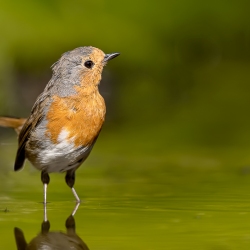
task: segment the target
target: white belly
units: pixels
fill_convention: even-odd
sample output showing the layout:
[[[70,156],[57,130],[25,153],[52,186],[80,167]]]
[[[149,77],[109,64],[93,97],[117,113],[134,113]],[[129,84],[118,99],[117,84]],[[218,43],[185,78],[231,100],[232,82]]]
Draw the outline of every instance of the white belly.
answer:
[[[28,157],[29,161],[39,170],[44,170],[49,173],[52,172],[63,172],[72,169],[76,168],[86,159],[90,152],[92,148],[92,146],[79,147],[75,147],[74,138],[68,139],[68,132],[63,129],[62,130],[58,137],[57,144],[55,144],[50,141],[46,140],[46,147],[41,148],[37,148],[33,151],[36,157]],[[35,158],[35,161],[31,160]]]

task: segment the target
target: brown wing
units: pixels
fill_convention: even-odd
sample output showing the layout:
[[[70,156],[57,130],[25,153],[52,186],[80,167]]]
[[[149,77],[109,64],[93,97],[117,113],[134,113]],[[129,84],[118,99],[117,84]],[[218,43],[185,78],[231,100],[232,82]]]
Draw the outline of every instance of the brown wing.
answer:
[[[47,104],[48,98],[42,93],[37,100],[32,109],[30,117],[27,120],[23,126],[21,131],[19,135],[18,142],[19,143],[15,161],[14,168],[15,171],[22,169],[26,157],[25,150],[26,144],[29,138],[31,133],[36,127],[40,122],[44,116],[43,109],[46,104]]]
[[[35,116],[31,115],[24,125],[19,135],[19,143],[14,166],[14,170],[17,171],[21,169],[23,167],[25,159],[25,150],[26,142],[28,141],[30,134],[33,130],[38,124],[42,117],[42,115],[34,117]]]

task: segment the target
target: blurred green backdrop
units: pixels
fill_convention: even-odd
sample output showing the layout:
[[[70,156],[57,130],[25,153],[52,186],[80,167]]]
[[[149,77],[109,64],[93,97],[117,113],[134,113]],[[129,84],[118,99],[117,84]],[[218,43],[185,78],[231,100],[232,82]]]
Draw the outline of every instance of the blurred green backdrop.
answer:
[[[157,148],[163,150],[168,147],[184,145],[221,146],[248,146],[250,139],[250,120],[248,114],[250,103],[249,93],[250,87],[250,28],[249,3],[245,1],[210,1],[202,2],[194,0],[190,1],[133,1],[119,2],[111,0],[107,1],[46,1],[1,1],[0,10],[0,29],[1,33],[0,50],[0,113],[4,115],[27,116],[36,98],[50,78],[50,67],[64,52],[79,46],[90,45],[98,47],[107,52],[119,51],[121,55],[117,60],[109,64],[105,71],[101,89],[108,103],[108,125],[105,130],[124,129],[133,134],[133,144],[143,141],[150,149]]]

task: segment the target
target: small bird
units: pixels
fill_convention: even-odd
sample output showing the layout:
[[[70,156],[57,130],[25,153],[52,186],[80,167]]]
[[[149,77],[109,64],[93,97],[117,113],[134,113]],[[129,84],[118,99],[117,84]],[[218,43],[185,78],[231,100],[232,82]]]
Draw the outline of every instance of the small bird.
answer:
[[[75,171],[86,159],[89,155],[98,137],[105,119],[106,109],[104,99],[99,93],[98,86],[100,82],[103,69],[108,61],[118,56],[119,53],[104,54],[100,49],[90,46],[86,46],[77,48],[71,51],[64,53],[58,61],[52,65],[52,77],[42,93],[38,97],[27,120],[23,119],[19,119],[9,118],[9,126],[15,128],[17,132],[21,129],[18,139],[18,147],[14,167],[14,171],[22,170],[26,157],[34,167],[41,171],[41,178],[44,188],[44,205],[47,201],[47,187],[50,181],[49,173],[56,172],[66,172],[65,181],[72,190],[77,203],[81,202],[74,188],[75,178]],[[0,118],[0,125],[8,126],[7,118]]]
[[[43,221],[41,227],[41,232],[38,234],[29,242],[26,241],[23,231],[19,228],[15,227],[14,229],[14,233],[16,244],[18,250],[24,250],[59,249],[63,250],[67,249],[78,250],[90,250],[86,244],[78,235],[76,231],[76,222],[73,216],[71,215],[66,219],[65,226],[67,230],[65,233],[60,230],[56,231],[50,231],[50,221]]]

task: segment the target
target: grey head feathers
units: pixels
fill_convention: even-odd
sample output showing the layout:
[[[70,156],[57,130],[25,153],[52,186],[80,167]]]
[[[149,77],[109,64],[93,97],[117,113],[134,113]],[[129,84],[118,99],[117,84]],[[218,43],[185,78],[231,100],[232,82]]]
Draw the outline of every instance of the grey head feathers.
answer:
[[[86,56],[86,58],[90,56],[94,48],[90,46],[80,47],[75,49],[71,51],[65,52],[57,62],[52,65],[52,69],[53,73],[52,77],[46,88],[46,89],[51,91],[52,94],[56,94],[61,97],[63,97],[76,94],[75,89],[71,87],[75,85],[80,85],[83,68],[82,63],[82,58]]]

